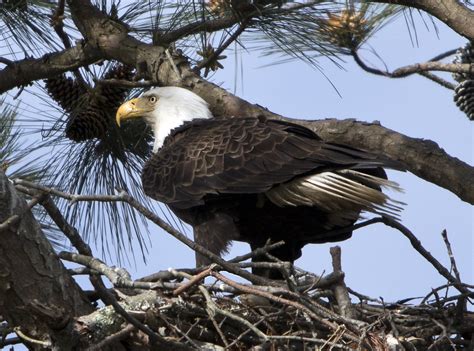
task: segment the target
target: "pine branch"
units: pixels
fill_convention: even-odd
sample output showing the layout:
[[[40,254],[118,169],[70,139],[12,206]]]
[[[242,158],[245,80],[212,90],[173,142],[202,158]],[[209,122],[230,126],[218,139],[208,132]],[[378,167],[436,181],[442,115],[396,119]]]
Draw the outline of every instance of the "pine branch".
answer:
[[[455,0],[444,0],[441,2],[437,0],[370,0],[370,2],[377,3],[394,4],[422,10],[432,15],[450,27],[458,33],[472,41],[474,41],[474,26],[471,24],[474,23],[474,12],[459,1]]]

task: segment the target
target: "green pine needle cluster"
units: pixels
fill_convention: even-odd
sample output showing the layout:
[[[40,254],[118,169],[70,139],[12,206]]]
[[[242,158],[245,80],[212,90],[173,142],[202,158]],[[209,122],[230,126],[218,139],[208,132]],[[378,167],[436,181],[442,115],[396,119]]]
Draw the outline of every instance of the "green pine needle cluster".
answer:
[[[17,108],[5,103],[4,99],[0,101],[0,169],[11,179],[17,178],[39,183],[47,181],[49,174],[46,167],[37,162],[33,162],[29,157],[30,153],[37,147],[32,144],[25,144],[25,136],[17,121],[18,117]],[[66,242],[64,236],[57,227],[50,220],[41,206],[37,205],[32,210],[33,214],[40,224],[48,239],[57,250],[63,250]],[[30,200],[25,195],[25,200]]]

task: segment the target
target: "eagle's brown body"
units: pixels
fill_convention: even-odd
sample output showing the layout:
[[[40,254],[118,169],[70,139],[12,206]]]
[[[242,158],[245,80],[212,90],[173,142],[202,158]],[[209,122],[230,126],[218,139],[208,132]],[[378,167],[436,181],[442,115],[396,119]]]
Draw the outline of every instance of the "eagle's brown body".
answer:
[[[271,253],[283,260],[293,261],[301,255],[301,249],[305,244],[344,240],[351,236],[351,230],[328,236],[327,232],[353,225],[363,210],[383,214],[390,214],[398,210],[380,190],[380,185],[394,185],[387,181],[382,166],[395,167],[394,163],[366,152],[343,146],[324,142],[310,130],[294,124],[260,118],[235,118],[194,120],[174,130],[165,140],[163,145],[145,165],[142,176],[145,193],[151,197],[166,204],[183,220],[193,226],[196,241],[217,254],[224,252],[231,240],[249,242],[252,248],[263,246],[269,237],[273,241],[285,240],[286,245]],[[208,263],[206,259],[198,256],[197,265]]]

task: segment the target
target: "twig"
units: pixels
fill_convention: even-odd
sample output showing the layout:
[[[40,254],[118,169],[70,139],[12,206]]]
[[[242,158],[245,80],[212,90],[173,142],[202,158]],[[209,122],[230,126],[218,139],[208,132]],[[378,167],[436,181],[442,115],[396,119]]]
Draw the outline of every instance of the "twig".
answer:
[[[169,49],[168,47],[165,51],[165,54],[170,64],[171,65],[174,72],[179,80],[182,80],[182,77],[169,51]]]
[[[239,262],[262,255],[266,253],[282,246],[285,245],[285,241],[280,241],[275,243],[269,244],[269,243],[262,247],[260,247],[246,254],[239,256],[234,257],[234,258],[227,261],[230,263],[235,263]]]
[[[109,336],[105,338],[101,341],[95,345],[87,349],[87,351],[97,351],[102,350],[107,346],[115,343],[124,339],[129,336],[132,332],[136,330],[136,327],[129,323],[126,327],[116,333]]]
[[[162,281],[173,280],[177,279],[182,280],[182,278],[180,277],[176,277],[176,275],[172,272],[177,271],[184,272],[193,275],[197,274],[202,271],[202,267],[198,268],[190,269],[186,269],[182,268],[178,269],[169,268],[169,269],[157,272],[141,278],[137,279],[137,281],[150,282],[155,282],[159,280]]]
[[[251,329],[246,329],[248,330],[245,330],[239,335],[229,344],[228,349],[232,350],[232,347],[238,343],[241,339],[251,332]],[[264,317],[258,321],[255,325],[256,326],[258,325],[265,320],[265,317]]]
[[[217,322],[212,314],[209,314],[209,316],[214,326],[222,341],[227,349],[229,348],[229,343],[226,337],[221,328]]]
[[[176,296],[180,295],[180,294],[194,285],[198,284],[201,281],[206,277],[210,275],[212,270],[214,269],[216,265],[211,265],[210,267],[200,273],[193,276],[188,275],[189,279],[189,281],[173,291],[173,295]]]
[[[56,10],[54,12],[51,17],[51,24],[53,27],[55,31],[63,43],[65,48],[67,49],[71,48],[71,43],[68,36],[64,31],[64,25],[63,21],[64,15],[65,0],[59,0],[58,3]]]
[[[459,49],[457,48],[453,49],[452,49],[437,55],[429,60],[430,61],[439,61],[445,58],[453,55],[456,54]]]
[[[201,349],[200,348],[188,335],[179,328],[176,326],[170,323],[164,316],[160,315],[157,316],[169,327],[174,330],[184,338],[197,350]]]
[[[77,267],[79,268],[69,269],[68,270],[69,274],[74,275],[85,275],[100,274],[99,272],[86,267]]]
[[[458,281],[461,282],[460,274],[457,267],[454,255],[453,254],[450,242],[449,241],[446,229],[444,229],[441,234],[447,249],[448,255],[451,263],[451,267],[454,274]]]
[[[264,341],[267,341],[267,336],[252,324],[246,320],[228,311],[219,308],[216,304],[212,299],[209,293],[204,286],[200,285],[199,284],[198,288],[204,297],[206,301],[207,308],[209,317],[216,313],[216,312],[220,314],[236,321],[244,325],[251,330]],[[191,276],[185,273],[179,273],[189,279],[189,281],[196,281],[195,276]],[[205,272],[209,275],[213,274],[213,267],[209,267]]]
[[[132,316],[120,305],[116,299],[106,288],[99,276],[91,276],[91,281],[103,300],[108,304],[112,306],[117,313],[125,320],[149,336],[151,344],[159,343],[164,344],[170,344],[170,342],[166,340],[148,327]],[[111,281],[122,282],[127,280],[122,276],[121,276],[116,272],[99,260],[89,256],[64,252],[62,252],[57,255],[61,258],[86,265],[90,268],[100,272],[107,276]]]
[[[264,342],[268,339],[268,336],[261,331],[248,321],[239,316],[236,315],[228,311],[219,308],[215,303],[210,296],[208,291],[204,287],[198,286],[200,291],[206,299],[207,307],[210,313],[218,313],[229,318],[234,320],[245,326],[252,331]]]
[[[20,327],[15,327],[14,330],[15,333],[22,339],[30,343],[43,346],[44,347],[48,348],[52,346],[51,342],[47,341],[38,340],[30,337],[25,334],[21,331]]]
[[[357,297],[361,302],[364,301],[369,301],[378,303],[382,303],[383,302],[379,299],[376,299],[371,297],[357,292],[349,287],[347,287],[348,292],[353,295]]]
[[[318,344],[327,345],[332,347],[329,349],[336,348],[342,350],[352,351],[355,350],[351,348],[344,345],[332,342],[322,339],[305,337],[295,336],[287,336],[283,335],[281,336],[269,336],[270,341],[271,340],[281,340],[290,341],[288,340],[295,341],[303,341]]]
[[[152,330],[146,325],[142,323],[132,316],[119,304],[115,298],[110,303],[118,314],[122,316],[122,318],[131,324],[138,329],[142,331],[147,334],[150,339],[151,344],[162,343],[160,344],[168,345],[171,343]],[[113,295],[105,291],[105,294]],[[101,293],[104,293],[102,290]]]
[[[358,65],[365,71],[373,74],[387,77],[392,78],[403,78],[413,74],[422,72],[431,71],[440,71],[458,73],[473,73],[473,68],[471,64],[466,64],[444,63],[437,61],[431,61],[409,65],[407,66],[401,67],[391,72],[387,71],[383,71],[369,66],[363,61],[356,51],[352,51],[351,54]]]
[[[126,276],[117,272],[117,270],[108,266],[99,259],[89,256],[68,252],[63,251],[58,254],[60,258],[65,260],[83,265],[94,271],[106,276],[115,287],[122,288],[127,288],[148,289],[152,290],[157,288],[176,289],[176,287],[181,285],[170,283],[153,283],[133,281]]]
[[[435,258],[423,247],[421,243],[411,231],[407,228],[393,219],[385,217],[382,217],[382,222],[387,225],[391,227],[396,229],[408,238],[413,248],[417,251],[444,277],[458,289],[462,293],[469,294],[467,295],[474,298],[474,292],[469,291],[457,278],[452,276],[448,270]]]
[[[328,320],[333,316],[326,315],[323,317],[318,316],[318,315],[307,307],[302,304],[298,302],[289,300],[284,298],[275,296],[269,293],[251,287],[245,286],[233,281],[228,278],[217,272],[213,271],[212,274],[214,277],[233,287],[247,293],[262,296],[272,301],[276,302],[280,304],[291,306],[297,309],[299,309],[306,313],[312,318],[317,321],[329,328],[333,330],[337,330],[338,325]],[[351,333],[347,333],[346,336],[349,339],[356,342],[359,340],[355,335]]]
[[[435,82],[440,85],[448,89],[453,90],[455,89],[456,85],[436,75],[429,72],[418,72],[418,74],[430,80]]]
[[[226,29],[234,25],[240,21],[257,16],[261,17],[288,14],[311,7],[320,3],[320,0],[313,0],[299,3],[290,3],[280,7],[277,2],[273,3],[278,7],[258,8],[253,7],[249,10],[244,12],[240,11],[238,15],[235,13],[222,17],[210,20],[208,19],[200,20],[187,24],[172,31],[163,34],[156,38],[155,44],[165,46],[182,38],[194,34],[205,32],[214,32]]]
[[[361,228],[377,223],[381,223],[382,222],[381,218],[377,217],[372,219],[353,225],[338,229],[329,231],[312,237],[307,238],[306,237],[304,242],[309,243],[310,243],[316,239],[321,240],[325,238],[328,238],[336,236],[339,234],[341,234],[345,233],[349,231],[354,231]]]
[[[146,87],[151,87],[156,86],[159,84],[157,82],[151,81],[132,81],[121,79],[104,79],[102,80],[95,80],[96,83],[100,85],[107,85],[120,86],[133,88]]]
[[[83,255],[92,256],[92,251],[89,245],[85,243],[75,227],[74,227],[68,223],[58,208],[48,194],[42,203],[42,204],[47,213],[58,227],[66,236],[70,241],[73,246]]]
[[[237,30],[221,45],[220,45],[218,49],[213,52],[211,56],[208,57],[203,60],[196,66],[196,70],[199,71],[203,68],[207,67],[207,66],[215,60],[217,60],[221,53],[240,36],[246,28],[251,18],[247,18],[242,21],[242,22]],[[207,76],[207,74],[204,75]]]
[[[0,223],[0,232],[4,230],[10,229],[10,228],[18,223],[21,219],[24,213],[31,210],[31,209],[43,200],[45,196],[44,194],[40,194],[40,195],[35,196],[29,201],[21,214],[17,214],[13,215],[5,220],[4,222]]]
[[[341,315],[345,317],[351,318],[355,317],[348,291],[343,279],[342,279],[332,287],[333,292],[339,308]],[[333,271],[337,273],[342,273],[341,254],[341,250],[340,246],[330,247],[330,252],[332,259]]]

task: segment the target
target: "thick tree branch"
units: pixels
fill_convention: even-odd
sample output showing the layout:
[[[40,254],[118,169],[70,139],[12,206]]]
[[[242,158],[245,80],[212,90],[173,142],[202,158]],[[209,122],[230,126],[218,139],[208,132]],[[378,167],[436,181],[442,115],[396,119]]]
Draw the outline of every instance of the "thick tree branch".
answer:
[[[12,62],[0,71],[0,94],[19,86],[27,85],[36,80],[54,77],[59,74],[79,68],[93,63],[101,59],[101,53],[96,49],[89,45],[80,43],[69,49],[46,55],[38,59],[28,58],[18,61]]]
[[[422,10],[432,15],[440,20],[457,32],[472,41],[474,41],[474,12],[462,4],[461,1],[455,0],[372,0],[370,2],[402,5],[408,7]]]
[[[7,319],[9,325],[18,327],[27,332],[28,336],[35,339],[60,345],[64,342],[70,345],[71,331],[74,317],[89,313],[93,310],[82,291],[76,284],[58,258],[34,218],[23,199],[19,197],[14,188],[4,173],[0,170],[0,223],[14,215],[20,215],[20,220],[12,226],[1,231],[0,250],[0,314]]]

